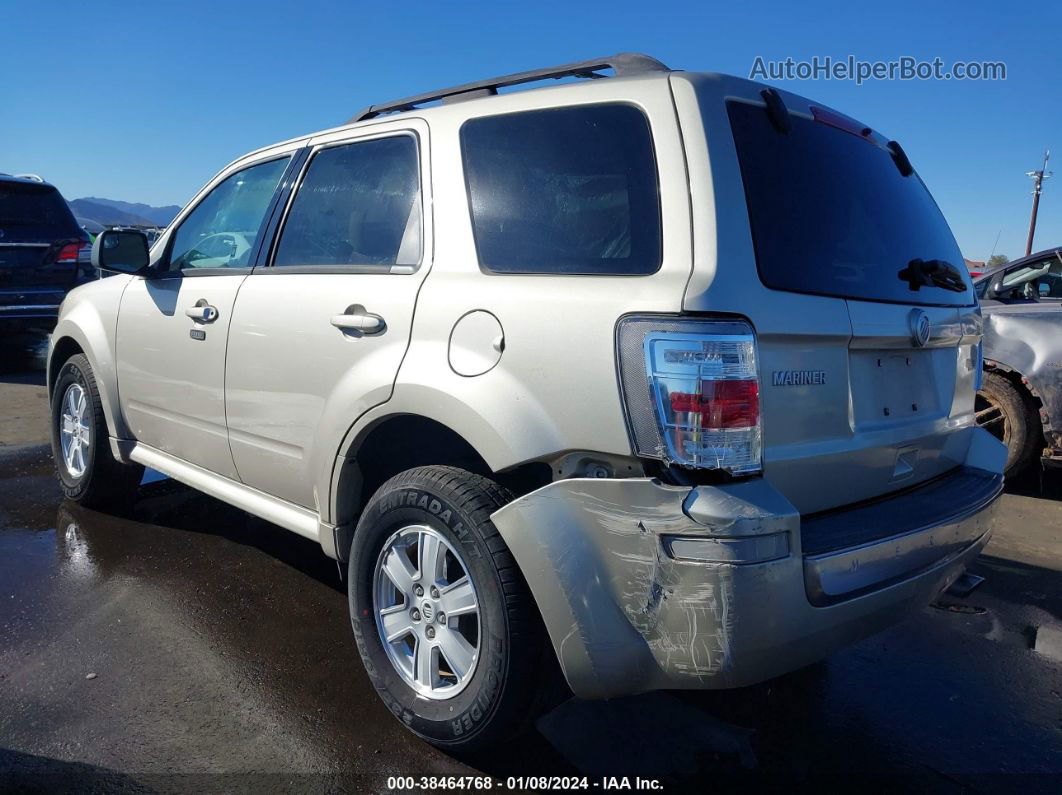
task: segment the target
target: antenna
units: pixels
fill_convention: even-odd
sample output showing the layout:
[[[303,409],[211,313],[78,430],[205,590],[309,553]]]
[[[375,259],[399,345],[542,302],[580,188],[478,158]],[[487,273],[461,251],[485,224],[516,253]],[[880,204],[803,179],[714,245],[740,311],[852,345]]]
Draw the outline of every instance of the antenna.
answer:
[[[1050,154],[1050,150],[1045,150],[1043,164],[1040,170],[1027,172],[1026,175],[1034,180],[1033,199],[1029,232],[1027,241],[1026,256],[1031,255],[1037,219],[1039,202],[1042,191],[1043,180],[1053,176],[1053,172],[1045,170],[1049,159]]]
[[[994,256],[997,248],[999,239],[1001,235],[1002,229],[997,232],[997,236],[993,245],[992,250],[989,257],[989,260]],[[986,264],[987,266],[987,259]]]

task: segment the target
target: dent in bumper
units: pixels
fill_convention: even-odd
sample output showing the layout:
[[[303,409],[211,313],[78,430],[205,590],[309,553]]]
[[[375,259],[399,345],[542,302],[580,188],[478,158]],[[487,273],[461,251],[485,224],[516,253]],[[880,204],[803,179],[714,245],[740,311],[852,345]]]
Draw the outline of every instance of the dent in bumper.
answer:
[[[797,511],[764,481],[752,481],[717,490],[713,500],[700,499],[706,515],[714,513],[719,522],[711,527],[696,523],[682,509],[692,490],[645,479],[606,480],[574,479],[553,483],[500,509],[492,518],[516,558],[540,608],[565,675],[574,692],[581,697],[609,697],[662,687],[704,687],[711,678],[726,677],[734,662],[732,642],[740,622],[744,602],[775,602],[781,581],[803,582],[797,557],[750,565],[680,561],[666,555],[660,536],[716,537],[787,533],[791,544],[800,524]]]
[[[673,487],[648,479],[603,480],[573,479],[552,483],[503,507],[492,518],[521,568],[537,602],[567,681],[578,697],[607,698],[661,688],[727,688],[756,683],[821,659],[835,650],[886,627],[928,603],[978,555],[991,534],[991,503],[951,524],[944,532],[962,540],[924,559],[921,568],[834,604],[815,606],[808,599],[800,540],[800,516],[765,479],[714,487]],[[790,555],[778,559],[750,563],[679,561],[666,553],[662,537],[717,539],[786,534]],[[925,546],[934,544],[934,529],[926,528]]]

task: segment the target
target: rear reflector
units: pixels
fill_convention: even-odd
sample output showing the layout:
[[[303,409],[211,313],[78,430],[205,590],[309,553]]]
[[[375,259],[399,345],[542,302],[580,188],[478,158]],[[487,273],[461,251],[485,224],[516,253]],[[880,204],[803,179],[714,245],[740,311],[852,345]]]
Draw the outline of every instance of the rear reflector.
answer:
[[[784,532],[759,536],[714,537],[694,536],[663,536],[663,545],[668,554],[674,559],[704,562],[738,564],[750,564],[767,562],[784,558],[789,555],[788,534]]]
[[[972,354],[973,362],[972,366],[974,371],[974,391],[980,391],[983,386],[983,372],[984,366],[983,343],[983,337],[974,347]]]

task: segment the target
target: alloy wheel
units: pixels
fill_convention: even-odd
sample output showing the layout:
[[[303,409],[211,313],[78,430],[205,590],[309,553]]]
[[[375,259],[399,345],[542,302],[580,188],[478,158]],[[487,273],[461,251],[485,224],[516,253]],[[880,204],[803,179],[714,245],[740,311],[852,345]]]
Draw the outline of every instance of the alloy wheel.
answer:
[[[62,401],[62,413],[59,419],[60,443],[64,466],[69,474],[76,478],[82,477],[87,469],[88,452],[92,443],[92,432],[87,420],[88,397],[81,384],[74,383],[67,388]]]
[[[390,661],[405,683],[420,695],[432,699],[450,699],[465,688],[474,674],[479,657],[480,627],[479,600],[467,566],[458,552],[439,532],[425,525],[411,525],[398,530],[384,543],[375,567],[373,587],[374,612],[380,639]]]

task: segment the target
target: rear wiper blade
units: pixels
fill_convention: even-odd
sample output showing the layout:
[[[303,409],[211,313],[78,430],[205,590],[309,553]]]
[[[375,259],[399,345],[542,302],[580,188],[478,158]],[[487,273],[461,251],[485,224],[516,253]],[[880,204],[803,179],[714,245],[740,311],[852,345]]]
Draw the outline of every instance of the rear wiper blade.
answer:
[[[947,261],[938,259],[924,260],[916,258],[909,262],[907,268],[898,272],[898,277],[907,282],[911,291],[917,291],[924,286],[933,286],[956,292],[964,292],[967,288],[959,270],[953,265]]]

